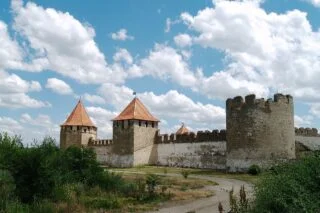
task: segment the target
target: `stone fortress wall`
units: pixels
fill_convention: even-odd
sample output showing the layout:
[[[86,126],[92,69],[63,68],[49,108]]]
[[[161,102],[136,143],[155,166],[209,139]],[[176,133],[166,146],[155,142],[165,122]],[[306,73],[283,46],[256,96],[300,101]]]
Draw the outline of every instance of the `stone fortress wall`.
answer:
[[[200,168],[234,171],[244,171],[253,164],[257,164],[263,167],[275,162],[293,159],[314,150],[320,150],[320,136],[316,128],[294,128],[294,117],[293,100],[290,95],[275,94],[273,99],[256,99],[254,95],[248,95],[244,99],[240,96],[226,100],[226,124],[227,130],[219,130],[191,132],[186,132],[179,134],[159,134],[158,122],[138,120],[113,120],[113,139],[96,139],[97,128],[82,126],[61,126],[60,141],[62,149],[71,145],[86,146],[92,147],[97,152],[97,160],[103,164],[116,167],[129,167],[146,164],[153,165],[185,167]]]
[[[263,167],[269,165],[275,161],[279,161],[291,159],[295,159],[295,143],[294,120],[293,98],[289,95],[275,94],[273,99],[263,100],[265,99],[256,99],[254,95],[247,95],[244,100],[241,96],[226,100],[226,116],[227,138],[227,169],[233,171],[241,171],[247,169],[250,165],[255,164]]]

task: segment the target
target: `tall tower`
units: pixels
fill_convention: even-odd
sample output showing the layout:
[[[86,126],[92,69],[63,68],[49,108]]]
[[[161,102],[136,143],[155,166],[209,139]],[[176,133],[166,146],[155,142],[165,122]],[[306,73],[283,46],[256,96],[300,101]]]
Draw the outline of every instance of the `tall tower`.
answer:
[[[294,113],[293,98],[289,95],[275,94],[273,100],[256,99],[254,95],[249,95],[245,97],[245,101],[241,96],[226,100],[226,115],[227,137],[227,168],[231,171],[244,171],[249,168],[252,164],[256,164],[266,168],[273,163],[276,162],[295,158],[295,144],[294,121]]]
[[[114,157],[112,164],[118,167],[129,167],[143,164],[154,163],[152,154],[153,146],[155,142],[158,129],[159,120],[152,115],[139,99],[136,96],[119,115],[113,119],[113,153],[117,157]]]
[[[87,113],[81,101],[82,100],[79,100],[76,106],[71,113],[65,122],[61,125],[60,136],[60,147],[64,149],[72,145],[81,146],[87,146],[90,138],[95,139],[96,139],[97,135],[97,128],[93,123]]]

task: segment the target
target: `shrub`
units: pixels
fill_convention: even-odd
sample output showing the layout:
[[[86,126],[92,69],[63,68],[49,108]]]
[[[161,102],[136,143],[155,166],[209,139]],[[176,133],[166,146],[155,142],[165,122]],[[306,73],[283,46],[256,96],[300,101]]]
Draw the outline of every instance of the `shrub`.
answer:
[[[255,175],[257,175],[261,173],[261,170],[259,166],[254,164],[250,166],[248,170],[248,174]]]
[[[189,170],[183,169],[181,172],[182,176],[186,179],[187,179],[191,172]]]
[[[276,213],[307,212],[318,212],[320,208],[320,200],[318,199],[320,195],[320,153],[315,153],[315,154],[307,157],[301,160],[280,165],[274,167],[272,171],[268,174],[257,184],[256,189],[254,207],[255,212],[272,212]]]
[[[148,174],[146,178],[146,181],[147,189],[149,193],[149,195],[153,195],[155,194],[155,190],[157,186],[160,182],[160,177],[158,175],[152,174]]]

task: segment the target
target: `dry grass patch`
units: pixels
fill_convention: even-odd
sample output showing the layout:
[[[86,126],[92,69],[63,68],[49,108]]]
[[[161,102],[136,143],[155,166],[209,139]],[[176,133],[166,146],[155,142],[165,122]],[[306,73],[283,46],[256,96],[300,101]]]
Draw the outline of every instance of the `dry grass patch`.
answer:
[[[191,178],[186,179],[182,177],[178,177],[160,176],[160,182],[156,189],[156,193],[166,193],[170,195],[170,200],[174,201],[191,200],[208,197],[214,195],[214,191],[209,189],[208,190],[208,186],[212,186],[217,185],[217,183],[209,180],[206,180]],[[144,174],[137,174],[131,175],[133,174],[124,173],[122,177],[128,181],[135,181],[139,179],[144,179],[146,175]]]

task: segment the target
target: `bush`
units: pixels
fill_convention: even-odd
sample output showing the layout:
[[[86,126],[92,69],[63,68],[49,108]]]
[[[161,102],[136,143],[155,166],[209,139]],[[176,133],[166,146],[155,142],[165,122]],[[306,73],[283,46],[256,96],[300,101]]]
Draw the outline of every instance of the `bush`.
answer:
[[[261,170],[259,166],[254,164],[255,165],[251,165],[248,170],[248,174],[255,175],[257,175],[261,173]]]
[[[160,182],[160,177],[158,175],[152,174],[148,174],[146,178],[146,183],[149,195],[155,195],[155,190],[157,186]]]
[[[182,176],[186,179],[187,179],[191,172],[189,170],[183,169],[181,172]]]
[[[262,212],[260,213],[269,212],[279,213],[306,212],[318,212],[320,208],[320,166],[319,168],[320,160],[320,153],[315,153],[315,154],[307,157],[301,160],[276,166],[257,184],[256,189],[254,206],[255,212]]]

